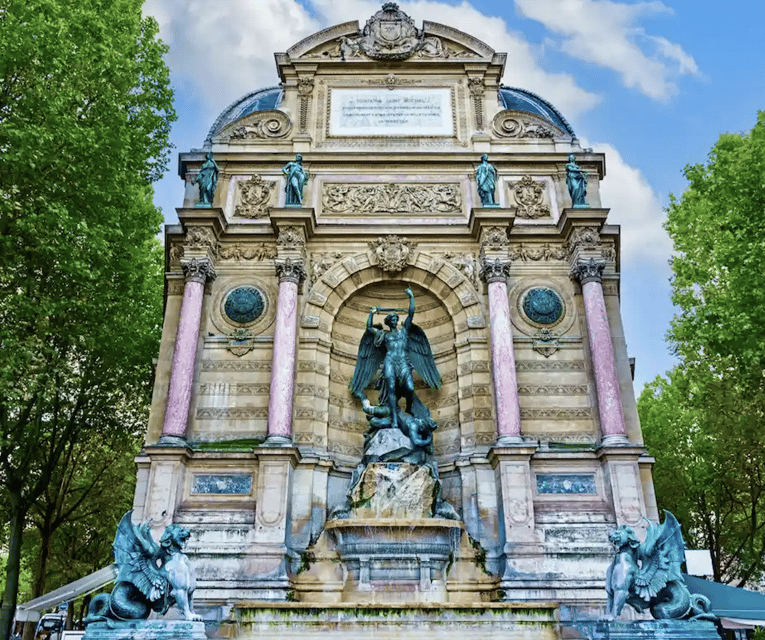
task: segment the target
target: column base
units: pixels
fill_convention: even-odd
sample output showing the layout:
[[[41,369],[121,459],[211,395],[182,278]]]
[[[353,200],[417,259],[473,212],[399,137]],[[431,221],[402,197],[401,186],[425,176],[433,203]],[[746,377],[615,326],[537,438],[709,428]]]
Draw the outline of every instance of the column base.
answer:
[[[600,443],[600,447],[626,446],[631,444],[626,436],[622,434],[615,434],[613,435],[607,435],[602,438]]]
[[[505,434],[497,437],[495,444],[495,446],[509,446],[521,444],[526,444],[522,436],[518,435],[513,435]]]
[[[265,441],[263,446],[278,447],[291,447],[293,444],[290,438],[286,436],[282,435],[275,435],[269,435]]]
[[[158,441],[156,445],[162,446],[185,447],[187,446],[187,439],[183,436],[171,435],[167,434],[163,434]]]

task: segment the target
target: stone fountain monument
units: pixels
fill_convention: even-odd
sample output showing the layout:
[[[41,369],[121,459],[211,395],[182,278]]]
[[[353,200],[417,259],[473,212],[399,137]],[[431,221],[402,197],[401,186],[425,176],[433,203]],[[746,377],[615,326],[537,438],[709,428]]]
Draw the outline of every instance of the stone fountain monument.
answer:
[[[172,522],[189,529],[188,554],[197,567],[196,607],[211,634],[245,637],[306,628],[341,634],[396,624],[409,635],[430,632],[552,639],[582,620],[597,620],[606,607],[604,574],[611,559],[610,530],[625,524],[641,534],[658,516],[651,477],[652,460],[643,444],[620,312],[620,227],[608,223],[609,210],[600,197],[606,157],[582,147],[571,125],[551,103],[530,91],[501,84],[507,56],[471,34],[430,20],[418,25],[391,1],[363,23],[345,22],[315,33],[275,55],[278,86],[254,90],[220,112],[201,148],[180,154],[178,170],[185,190],[177,224],[166,227],[165,317],[145,446],[139,456],[133,517],[149,524],[155,539]]]

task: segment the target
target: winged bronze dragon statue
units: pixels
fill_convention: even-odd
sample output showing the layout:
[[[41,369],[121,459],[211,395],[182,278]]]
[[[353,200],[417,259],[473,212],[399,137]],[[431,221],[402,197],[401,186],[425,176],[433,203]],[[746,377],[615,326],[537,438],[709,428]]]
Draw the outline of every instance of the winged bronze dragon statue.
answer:
[[[679,522],[670,512],[665,511],[665,522],[659,525],[650,522],[643,543],[639,542],[633,529],[623,524],[611,533],[609,539],[617,549],[616,554],[607,572],[606,589],[608,597],[606,615],[601,619],[611,621],[619,617],[626,603],[639,612],[649,609],[655,619],[717,620],[716,616],[712,613],[709,599],[699,594],[691,594],[682,576],[681,565],[685,560],[685,546]]]
[[[113,546],[114,557],[119,569],[115,586],[110,594],[99,594],[91,601],[85,623],[144,620],[153,612],[163,615],[173,606],[178,607],[186,620],[202,620],[193,610],[193,595],[195,587],[195,577],[183,550],[190,536],[189,531],[176,524],[169,525],[164,531],[158,544],[152,537],[148,521],[137,526],[132,523],[132,511],[128,511],[118,525]]]

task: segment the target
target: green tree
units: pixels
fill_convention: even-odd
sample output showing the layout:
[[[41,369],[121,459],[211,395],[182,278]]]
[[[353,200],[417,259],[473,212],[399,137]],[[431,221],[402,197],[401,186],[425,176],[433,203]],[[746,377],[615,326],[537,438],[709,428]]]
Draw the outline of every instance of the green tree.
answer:
[[[169,76],[155,20],[141,16],[142,0],[0,0],[0,379],[0,498],[9,508],[8,559],[0,625],[0,640],[7,640],[16,603],[23,531],[31,508],[45,492],[70,443],[122,430],[133,431],[146,413],[152,357],[155,353],[161,317],[161,252],[156,236],[163,217],[152,202],[151,182],[160,176],[166,165],[169,128],[174,116]]]
[[[666,225],[676,251],[671,261],[673,300],[679,311],[671,323],[669,338],[682,362],[665,379],[659,378],[646,388],[637,403],[647,444],[657,457],[655,476],[658,501],[677,514],[693,544],[711,549],[717,579],[745,583],[765,574],[765,457],[762,453],[765,442],[765,274],[765,113],[760,113],[753,129],[745,134],[722,134],[705,164],[689,165],[684,172],[689,184],[681,198],[671,197]]]

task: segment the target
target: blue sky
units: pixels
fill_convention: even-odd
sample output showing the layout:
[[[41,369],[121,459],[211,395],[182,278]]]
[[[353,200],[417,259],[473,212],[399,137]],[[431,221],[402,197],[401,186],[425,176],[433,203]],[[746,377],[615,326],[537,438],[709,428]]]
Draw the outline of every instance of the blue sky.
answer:
[[[607,175],[602,188],[603,205],[612,209],[608,220],[622,225],[622,311],[629,354],[637,359],[635,391],[674,364],[664,337],[673,313],[668,278],[671,246],[661,226],[670,193],[681,194],[686,185],[682,173],[685,164],[703,162],[720,133],[750,130],[758,109],[765,109],[765,3],[734,1],[726,3],[690,0],[635,2],[606,0],[475,0],[470,2],[400,1],[399,5],[420,25],[423,19],[453,26],[484,40],[490,47],[509,54],[503,83],[531,90],[551,101],[568,119],[584,145],[606,153]],[[148,0],[144,11],[158,18],[162,37],[171,47],[168,58],[175,90],[178,115],[171,137],[176,148],[167,176],[157,184],[155,200],[170,223],[178,222],[174,209],[182,204],[183,184],[177,174],[176,152],[200,147],[213,120],[228,104],[252,89],[278,84],[273,55],[323,27],[354,19],[363,24],[382,4],[363,0]]]

